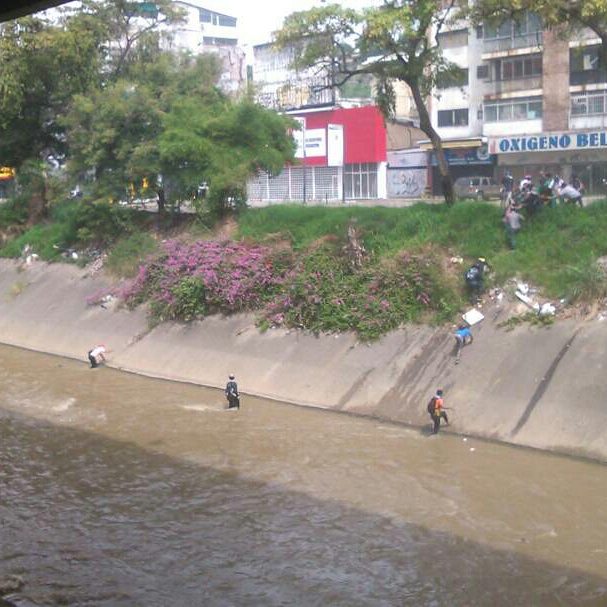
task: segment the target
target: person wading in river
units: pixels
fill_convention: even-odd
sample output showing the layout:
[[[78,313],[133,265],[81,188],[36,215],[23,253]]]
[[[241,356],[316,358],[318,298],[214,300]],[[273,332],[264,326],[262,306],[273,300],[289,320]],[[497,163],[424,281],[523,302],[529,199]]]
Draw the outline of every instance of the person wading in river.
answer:
[[[431,398],[428,404],[427,409],[433,422],[433,434],[438,434],[439,431],[441,418],[445,420],[446,424],[449,425],[448,417],[444,409],[443,389],[437,389],[436,395]]]
[[[240,407],[239,394],[237,384],[235,380],[235,376],[232,374],[229,375],[229,380],[226,385],[225,392],[226,397],[228,401],[228,409],[239,409]]]

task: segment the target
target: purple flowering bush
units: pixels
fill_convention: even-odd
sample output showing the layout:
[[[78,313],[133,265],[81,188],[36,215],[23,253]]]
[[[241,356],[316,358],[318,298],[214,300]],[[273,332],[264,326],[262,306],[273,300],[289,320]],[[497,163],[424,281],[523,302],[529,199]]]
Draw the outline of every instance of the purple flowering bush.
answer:
[[[361,267],[354,267],[337,243],[327,242],[296,255],[290,250],[232,241],[204,241],[188,244],[177,241],[165,242],[163,254],[142,266],[134,281],[120,294],[130,307],[149,301],[153,320],[195,320],[214,313],[228,314],[243,311],[257,311],[261,328],[277,327],[298,328],[317,332],[334,332],[355,331],[362,339],[372,340],[405,323],[431,319],[444,320],[456,311],[459,303],[452,289],[448,288],[438,270],[439,265],[426,257],[404,254],[381,260],[368,259]]]
[[[133,307],[143,302],[150,302],[153,319],[160,321],[173,319],[189,321],[219,312],[226,314],[260,308],[263,302],[275,292],[283,277],[280,263],[275,264],[273,250],[268,247],[231,241],[200,241],[188,244],[173,239],[165,243],[163,252],[160,257],[141,266],[136,277],[122,295],[128,305]]]

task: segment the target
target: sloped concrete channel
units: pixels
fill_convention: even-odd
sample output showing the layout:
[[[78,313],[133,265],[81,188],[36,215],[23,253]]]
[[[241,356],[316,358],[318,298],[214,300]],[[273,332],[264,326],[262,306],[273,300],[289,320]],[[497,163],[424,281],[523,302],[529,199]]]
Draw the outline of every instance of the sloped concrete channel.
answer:
[[[100,341],[112,349],[111,367],[146,375],[214,387],[223,387],[228,371],[236,372],[243,393],[299,404],[349,412],[422,427],[428,424],[425,404],[436,387],[442,387],[453,410],[453,432],[607,461],[607,381],[604,374],[607,349],[607,323],[563,321],[547,329],[519,327],[509,333],[497,327],[502,318],[500,308],[486,310],[486,319],[476,331],[474,346],[465,349],[461,364],[455,367],[451,353],[452,339],[447,328],[413,327],[391,333],[375,345],[360,344],[353,335],[316,336],[280,330],[259,333],[250,315],[211,319],[186,325],[167,323],[150,330],[144,309],[132,310],[87,305],[86,298],[108,286],[103,276],[88,276],[86,271],[69,265],[36,263],[23,269],[14,261],[0,260],[0,342],[84,361],[89,348]]]

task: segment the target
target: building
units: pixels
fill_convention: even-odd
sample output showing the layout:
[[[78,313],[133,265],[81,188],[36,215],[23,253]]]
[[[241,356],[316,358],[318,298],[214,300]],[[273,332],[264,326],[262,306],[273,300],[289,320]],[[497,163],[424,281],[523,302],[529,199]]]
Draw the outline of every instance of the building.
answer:
[[[208,53],[215,53],[221,58],[222,70],[220,78],[220,87],[227,92],[237,92],[246,82],[246,58],[244,50],[239,46],[239,41],[236,17],[227,15],[220,10],[220,4],[215,5],[212,0],[175,0],[174,4],[183,10],[185,17],[185,22],[171,26],[169,30],[168,48],[172,50],[189,52],[193,54]]]
[[[323,70],[319,71],[310,69],[301,71],[296,71],[290,67],[297,51],[292,47],[281,49],[276,48],[271,42],[253,46],[253,55],[252,78],[256,88],[257,101],[263,106],[280,111],[287,111],[299,108],[307,108],[333,105],[336,100],[335,89],[331,88],[332,80],[330,74]]]
[[[342,108],[333,106],[328,108],[302,109],[287,113],[300,122],[302,129],[293,133],[298,145],[296,156],[299,164],[286,167],[280,175],[272,176],[262,173],[248,183],[248,198],[250,202],[325,201],[386,198],[387,168],[386,132],[383,117],[376,107]]]
[[[402,190],[401,183],[404,177],[388,170],[387,150],[415,146],[422,137],[421,133],[406,116],[411,108],[410,92],[399,88],[399,118],[388,124],[370,98],[371,82],[357,81],[343,91],[354,95],[346,99],[332,86],[333,78],[328,71],[320,69],[294,70],[291,66],[297,50],[293,48],[278,49],[271,43],[255,45],[253,51],[252,77],[258,102],[266,107],[291,115],[301,123],[303,129],[294,133],[298,146],[298,164],[286,167],[279,176],[260,174],[247,185],[249,202],[267,203],[289,201],[335,201],[349,199],[369,199],[386,198],[388,194],[388,181],[394,185],[389,191]],[[367,96],[357,96],[358,92],[364,92]]]
[[[553,31],[545,31],[537,15],[529,14],[521,21],[506,21],[498,27],[488,26],[472,28],[464,22],[454,23],[438,37],[446,57],[462,69],[461,81],[437,92],[432,102],[432,121],[443,139],[453,177],[490,174],[499,180],[507,169],[517,178],[544,170],[568,179],[575,172],[585,183],[589,192],[600,190],[607,175],[607,72],[600,62],[598,51],[600,42],[591,31],[583,31],[573,40],[565,40]]]

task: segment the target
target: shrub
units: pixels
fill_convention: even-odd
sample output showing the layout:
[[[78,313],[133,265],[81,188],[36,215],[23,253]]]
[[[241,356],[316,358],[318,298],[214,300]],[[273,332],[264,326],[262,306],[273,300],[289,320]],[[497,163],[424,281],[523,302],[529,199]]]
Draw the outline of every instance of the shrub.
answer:
[[[444,286],[442,278],[433,268],[433,264],[421,257],[403,254],[382,262],[368,264],[359,270],[352,268],[347,259],[336,254],[335,250],[325,247],[305,256],[283,285],[279,296],[268,304],[264,312],[264,324],[302,328],[316,332],[355,331],[362,339],[372,340],[408,322],[414,322],[432,318],[443,321],[456,311],[458,302],[452,292]]]
[[[276,326],[294,327],[317,332],[355,331],[364,340],[374,339],[405,323],[426,320],[446,320],[457,310],[459,302],[453,290],[448,288],[435,260],[421,255],[399,254],[386,260],[368,261],[361,267],[353,266],[339,243],[328,240],[297,256],[289,249],[232,242],[203,241],[190,244],[172,241],[165,244],[163,255],[141,267],[136,278],[122,294],[131,307],[149,300],[152,319],[156,322],[169,319],[192,320],[217,312],[227,314],[247,310],[260,312],[259,324],[263,327]]]
[[[274,271],[272,251],[266,247],[233,242],[203,241],[187,244],[176,241],[170,241],[164,244],[164,252],[161,257],[141,267],[136,278],[122,295],[131,306],[149,300],[152,305],[152,313],[156,320],[183,318],[182,311],[187,310],[188,319],[200,317],[207,313],[217,312],[230,313],[258,308],[266,297],[270,297],[282,279],[280,270]],[[193,301],[187,302],[188,296]]]

